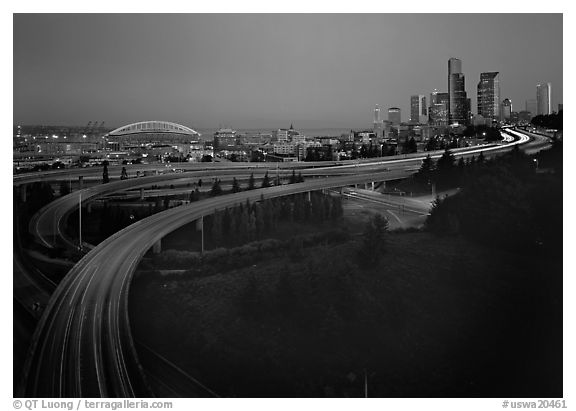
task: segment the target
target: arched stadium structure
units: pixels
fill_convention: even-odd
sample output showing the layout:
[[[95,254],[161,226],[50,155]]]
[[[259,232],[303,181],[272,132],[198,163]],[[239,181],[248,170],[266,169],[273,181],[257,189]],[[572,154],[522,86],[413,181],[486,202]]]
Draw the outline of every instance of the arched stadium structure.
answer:
[[[188,127],[174,123],[165,121],[143,121],[126,125],[118,128],[106,134],[105,137],[110,141],[118,142],[120,146],[124,146],[148,144],[159,144],[161,145],[175,143],[189,143],[193,141],[197,141],[201,134]]]

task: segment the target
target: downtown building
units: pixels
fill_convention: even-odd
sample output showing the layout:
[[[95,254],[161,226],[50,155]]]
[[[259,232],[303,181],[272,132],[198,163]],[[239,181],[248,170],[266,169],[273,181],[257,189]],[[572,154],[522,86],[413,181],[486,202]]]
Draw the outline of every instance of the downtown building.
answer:
[[[388,122],[392,125],[400,125],[401,121],[401,109],[397,107],[390,107],[388,110]]]
[[[377,139],[382,139],[384,136],[384,125],[380,115],[381,114],[380,109],[378,104],[377,103],[374,109],[373,130],[375,134]]]
[[[426,101],[426,97],[423,95],[412,95],[410,101],[411,113],[410,118],[410,122],[414,124],[427,124],[428,122],[427,108]]]
[[[435,89],[430,96],[430,101],[428,114],[429,116],[429,124],[435,126],[447,126],[448,124],[449,93],[443,93],[439,92]]]
[[[537,110],[536,115],[548,115],[552,113],[552,107],[551,96],[552,92],[551,87],[551,83],[546,83],[542,84],[537,84],[537,96],[536,100],[537,106]]]
[[[465,77],[462,72],[462,68],[461,60],[454,58],[450,58],[448,62],[448,90],[449,96],[448,119],[450,125],[465,125],[469,123],[470,113],[470,104],[465,91]]]
[[[477,87],[477,100],[478,114],[490,122],[498,121],[500,114],[500,89],[499,72],[486,72],[480,74],[480,80]]]
[[[510,123],[512,118],[512,101],[507,98],[503,100],[501,108],[501,120],[504,122]]]

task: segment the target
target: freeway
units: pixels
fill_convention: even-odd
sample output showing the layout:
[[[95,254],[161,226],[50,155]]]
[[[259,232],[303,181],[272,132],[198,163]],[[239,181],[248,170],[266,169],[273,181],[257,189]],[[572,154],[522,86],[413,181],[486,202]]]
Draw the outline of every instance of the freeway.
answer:
[[[47,205],[34,216],[30,223],[30,231],[40,244],[48,248],[53,248],[57,240],[72,250],[78,246],[66,236],[63,229],[65,225],[67,216],[78,206],[81,200],[85,202],[96,197],[136,188],[145,187],[155,183],[178,182],[191,182],[194,177],[202,177],[223,178],[231,176],[244,177],[243,171],[253,173],[257,176],[261,176],[265,171],[272,172],[276,169],[279,174],[281,165],[284,176],[295,167],[309,167],[300,170],[304,176],[320,176],[368,173],[383,170],[402,170],[416,172],[422,160],[428,155],[435,159],[440,158],[444,151],[438,150],[433,152],[419,153],[381,158],[344,161],[340,162],[284,163],[226,163],[224,167],[210,163],[192,163],[187,165],[192,169],[196,168],[196,171],[184,173],[172,173],[112,182],[105,185],[99,185],[77,191],[56,200]],[[523,134],[506,129],[502,131],[515,138],[513,142],[504,145],[498,144],[490,144],[477,147],[460,148],[453,150],[455,156],[470,157],[481,152],[488,156],[492,153],[498,153],[509,150],[515,145],[525,144],[530,145],[531,138]],[[15,176],[15,182],[22,184],[27,181],[16,177],[30,178],[35,176]],[[47,173],[46,177],[58,175],[58,173]],[[210,169],[197,169],[207,164]],[[384,180],[396,179],[391,176]],[[75,173],[79,170],[68,170]]]
[[[131,335],[127,306],[131,278],[139,261],[150,248],[167,234],[186,224],[211,214],[216,210],[246,201],[257,201],[261,198],[271,198],[310,191],[340,187],[367,182],[402,178],[415,171],[403,167],[409,162],[421,162],[421,155],[405,159],[386,162],[386,171],[313,179],[307,182],[242,192],[208,199],[164,211],[137,222],[118,232],[102,242],[79,261],[59,284],[42,316],[33,337],[30,353],[24,370],[25,382],[21,391],[22,396],[51,397],[122,397],[147,396],[151,394],[138,360]],[[518,140],[506,146],[497,146],[494,150],[509,149],[510,145],[528,143],[529,138],[523,135]],[[346,166],[366,169],[383,165],[372,160],[372,164],[360,166],[347,164]],[[457,155],[473,155],[473,149]],[[118,183],[122,189],[129,179]],[[394,169],[394,165],[402,166],[399,170]]]
[[[66,224],[67,216],[79,206],[81,200],[83,204],[94,198],[135,189],[147,187],[157,184],[171,183],[175,185],[185,185],[189,183],[196,183],[198,178],[206,177],[222,179],[230,179],[234,177],[241,179],[248,179],[253,172],[255,178],[261,178],[270,170],[263,169],[251,170],[250,174],[235,169],[231,170],[202,171],[183,173],[174,173],[122,180],[105,184],[101,184],[80,190],[59,198],[51,202],[36,213],[29,223],[29,230],[41,245],[48,248],[53,248],[56,240],[72,250],[78,246],[65,235],[64,229]],[[377,171],[383,169],[381,165],[358,170],[342,169],[335,167],[327,169],[308,169],[302,170],[302,176],[313,177],[341,175],[347,175]],[[283,170],[281,174],[283,178],[289,177],[289,172]],[[271,180],[275,176],[270,174]]]
[[[270,198],[310,191],[344,186],[369,180],[379,181],[388,176],[389,172],[317,179],[307,182],[242,192],[213,198],[167,210],[135,223],[105,240],[79,261],[60,283],[42,317],[33,337],[31,352],[25,370],[25,383],[22,396],[57,397],[121,397],[148,396],[150,393],[138,361],[131,336],[127,309],[130,280],[138,262],[149,248],[167,234],[184,225],[222,208],[246,201],[258,201],[261,197]]]

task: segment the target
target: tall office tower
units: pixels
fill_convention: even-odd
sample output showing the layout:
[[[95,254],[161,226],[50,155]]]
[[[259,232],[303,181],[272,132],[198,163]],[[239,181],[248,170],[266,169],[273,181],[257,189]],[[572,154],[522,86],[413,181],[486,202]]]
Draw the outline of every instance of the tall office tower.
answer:
[[[461,69],[461,60],[454,58],[450,58],[448,62],[448,83],[449,103],[448,112],[450,124],[468,124],[467,101],[466,103],[467,98],[465,88],[465,77]]]
[[[438,126],[446,126],[448,123],[448,115],[449,97],[449,93],[440,93],[435,89],[430,96],[429,117],[429,121],[431,125]]]
[[[374,112],[373,130],[375,133],[377,138],[382,138],[383,136],[383,123],[380,117],[380,109],[378,103],[375,107]]]
[[[401,122],[401,109],[396,107],[392,107],[388,109],[388,121],[393,125],[399,125]]]
[[[537,115],[547,115],[551,114],[552,110],[551,95],[551,83],[547,83],[543,84],[537,84]]]
[[[506,122],[510,122],[511,118],[512,108],[512,101],[507,98],[503,100],[501,110],[501,120]]]
[[[525,111],[526,111],[530,112],[532,116],[535,116],[537,112],[537,100],[535,99],[527,99],[525,105]]]
[[[380,123],[380,109],[378,104],[377,103],[374,109],[374,123]]]
[[[500,114],[500,95],[499,72],[486,72],[480,74],[480,81],[477,87],[477,100],[478,114],[486,119],[490,119],[493,121],[497,121]]]
[[[411,106],[411,112],[410,121],[411,123],[426,124],[428,118],[427,114],[426,101],[426,97],[423,95],[413,95],[410,100]]]

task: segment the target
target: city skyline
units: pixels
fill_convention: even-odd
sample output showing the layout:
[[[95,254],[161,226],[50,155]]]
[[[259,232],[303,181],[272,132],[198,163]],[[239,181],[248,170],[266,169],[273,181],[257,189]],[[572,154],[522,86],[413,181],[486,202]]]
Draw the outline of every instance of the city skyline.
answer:
[[[410,96],[429,95],[434,89],[448,93],[446,62],[451,56],[462,61],[462,72],[468,79],[465,90],[472,103],[472,112],[477,113],[475,85],[483,72],[493,70],[501,73],[501,94],[518,103],[535,98],[536,83],[553,83],[552,109],[562,102],[562,47],[545,47],[562,42],[562,14],[507,15],[208,15],[16,15],[14,21],[14,124],[57,124],[80,125],[97,118],[111,127],[152,118],[163,119],[199,128],[212,128],[225,123],[237,128],[276,128],[293,122],[298,128],[350,127],[369,127],[375,103],[383,108],[396,107],[410,114]],[[416,31],[407,34],[401,27],[412,24]],[[535,24],[543,29],[535,34],[530,26]],[[538,59],[530,52],[538,49]],[[392,41],[400,33],[400,41]]]

